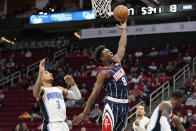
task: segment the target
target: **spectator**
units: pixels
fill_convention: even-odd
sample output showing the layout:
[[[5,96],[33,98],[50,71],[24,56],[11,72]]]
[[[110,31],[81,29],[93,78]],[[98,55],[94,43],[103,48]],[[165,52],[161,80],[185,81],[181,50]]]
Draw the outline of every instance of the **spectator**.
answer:
[[[146,84],[144,84],[148,87],[146,88],[151,88],[153,85],[151,78],[148,78],[148,80]]]
[[[139,81],[140,80],[136,73],[134,73],[133,77],[130,82],[134,82],[132,83],[137,84]]]
[[[192,119],[190,120],[191,126],[195,128],[196,126],[196,114],[194,114]]]
[[[80,100],[76,101],[76,106],[80,108],[83,107],[84,107],[85,103],[85,100],[83,96]]]
[[[22,50],[20,53],[19,57],[24,58],[25,56],[25,52]]]
[[[190,124],[187,116],[185,115],[183,119],[182,125],[183,125],[185,129],[188,129],[190,126]]]
[[[31,118],[41,118],[41,116],[33,112],[31,112],[30,117]]]
[[[24,123],[17,124],[15,128],[15,131],[29,131],[29,130],[26,123],[22,122]]]
[[[185,112],[187,112],[188,120],[190,121],[192,118],[192,111],[193,110],[189,109]]]
[[[5,93],[4,95],[3,90],[0,90],[0,108],[2,108],[6,105],[4,105]]]
[[[22,81],[27,82],[28,82],[28,79],[25,73],[22,75],[21,81],[24,82]]]
[[[195,52],[195,48],[191,46],[193,45],[189,44],[186,50],[187,53],[194,53]]]
[[[135,85],[133,90],[131,90],[131,93],[134,97],[135,95],[135,98],[139,96],[140,94],[140,90],[138,89],[138,85],[137,84]]]
[[[152,63],[148,68],[151,70],[157,70],[157,67],[153,61]]]
[[[148,81],[148,77],[146,75],[145,76],[143,72],[141,72],[139,78],[140,78],[140,82],[142,82],[146,83]]]
[[[169,51],[167,48],[163,50],[160,50],[159,53],[160,56],[164,55],[168,55]]]
[[[138,57],[139,57],[143,56],[143,52],[138,50],[138,51],[135,52],[135,56]]]
[[[81,86],[80,91],[82,94],[86,94],[88,92],[87,87],[85,83],[84,82]]]
[[[101,118],[102,112],[100,108],[99,109],[99,104],[95,104],[95,108],[90,112],[88,117],[92,119],[92,122],[97,122],[95,121],[99,118]]]
[[[28,58],[32,57],[32,54],[30,50],[27,50],[26,54],[25,55],[26,58]]]
[[[174,65],[173,67],[171,60],[170,63],[169,61],[166,67],[167,72],[168,71],[172,71],[174,69]]]
[[[72,100],[70,99],[65,102],[67,103],[65,103],[68,108],[73,108],[74,107],[76,103],[75,100]]]
[[[27,82],[28,81],[22,81],[21,86],[22,91],[23,90],[27,90],[27,89],[29,86]]]
[[[149,104],[150,92],[148,88],[146,87],[148,86],[144,86],[144,90],[142,91],[141,92],[139,97],[137,98],[142,100],[146,103],[147,107]]]
[[[83,127],[82,126],[81,131],[87,131],[86,128],[87,127]]]
[[[80,57],[89,57],[90,55],[87,49],[84,49],[81,54]]]
[[[6,59],[4,58],[0,58],[0,66],[1,66],[5,65],[6,61]]]
[[[178,53],[177,60],[178,63],[181,63],[183,59],[182,54],[180,53]]]
[[[94,69],[91,73],[91,77],[96,77],[97,75],[97,73]]]
[[[181,112],[177,112],[177,115],[181,122],[183,122],[183,118]]]
[[[196,92],[193,92],[191,97],[188,98],[185,104],[188,105],[192,105],[194,108],[196,105]]]
[[[134,66],[134,62],[132,58],[132,56],[133,55],[129,54],[127,59],[126,60],[126,64],[129,68],[130,67]]]
[[[162,63],[160,63],[159,68],[158,66],[159,71],[163,72],[164,70],[165,72],[165,65],[164,67]]]
[[[187,52],[183,58],[184,61],[188,63],[191,63],[191,59],[193,59],[191,57]]]
[[[171,53],[178,53],[178,50],[176,46],[175,45],[171,51]]]
[[[11,66],[11,68],[15,66],[15,64],[13,60],[13,58],[10,58],[6,65],[9,69]]]
[[[12,52],[9,56],[9,58],[13,58],[11,59],[15,58],[15,52]]]
[[[162,75],[159,79],[159,83],[162,84],[168,81],[169,81],[169,77],[165,75],[167,74],[163,73],[162,74]]]
[[[36,103],[38,102],[34,102],[33,107],[31,109],[31,114],[32,112],[35,113],[39,113],[40,112],[40,108],[38,104]]]
[[[154,49],[156,48],[152,48],[152,51],[147,55],[150,56],[157,56],[158,54],[158,52]]]
[[[33,82],[31,79],[30,84],[28,88],[28,90],[33,90],[35,86],[34,82]]]
[[[25,118],[30,118],[30,114],[28,112],[24,112],[23,114],[19,116],[20,119]]]

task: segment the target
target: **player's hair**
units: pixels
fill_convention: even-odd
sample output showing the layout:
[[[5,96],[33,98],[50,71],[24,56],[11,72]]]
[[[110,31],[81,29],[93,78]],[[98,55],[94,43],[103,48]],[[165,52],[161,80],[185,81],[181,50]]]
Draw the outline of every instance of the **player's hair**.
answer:
[[[140,106],[144,107],[144,111],[145,109],[144,105],[140,104],[141,105],[138,105],[136,109]]]
[[[101,45],[99,46],[95,49],[94,56],[95,61],[99,63],[102,63],[101,59],[100,59],[102,55],[102,51],[106,48],[105,47],[104,45]]]
[[[172,92],[170,98],[179,99],[183,98],[183,96],[181,92],[177,90],[176,90]]]

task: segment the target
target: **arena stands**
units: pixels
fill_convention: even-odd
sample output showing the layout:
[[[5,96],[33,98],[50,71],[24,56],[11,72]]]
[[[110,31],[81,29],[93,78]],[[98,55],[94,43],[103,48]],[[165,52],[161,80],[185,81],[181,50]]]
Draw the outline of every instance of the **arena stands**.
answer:
[[[188,52],[190,48],[185,46],[183,47],[171,47],[167,46],[163,48],[160,47],[152,48],[128,49],[126,58],[122,63],[123,66],[128,75],[130,81],[131,95],[129,96],[130,104],[130,108],[136,105],[140,101],[145,100],[147,107],[149,103],[149,94],[152,92],[165,82],[170,81],[175,73],[179,70],[188,62],[182,57],[186,56],[186,53],[190,53],[191,57],[195,57],[194,52]],[[93,61],[92,56],[93,48],[88,50],[86,49],[80,50],[76,47],[68,53],[67,57],[59,59],[53,60],[53,57],[46,53],[47,50],[43,49],[43,51],[38,53],[36,49],[32,51],[32,57],[26,59],[32,59],[26,62],[22,61],[25,65],[29,65],[35,62],[34,60],[38,60],[44,57],[49,57],[51,62],[48,66],[48,70],[52,72],[55,79],[54,85],[58,85],[65,86],[63,78],[65,74],[69,74],[73,76],[81,90],[83,97],[81,101],[77,101],[74,105],[67,107],[67,112],[68,120],[72,120],[72,118],[83,110],[84,104],[91,92],[95,81],[96,72],[95,71],[96,67],[96,63]],[[5,97],[1,100],[4,104],[4,107],[0,107],[1,117],[0,121],[3,131],[7,131],[11,128],[15,128],[17,124],[24,122],[26,123],[29,129],[40,130],[38,129],[42,122],[42,118],[39,118],[40,113],[35,113],[32,111],[36,106],[36,101],[33,97],[32,90],[36,77],[35,73],[31,74],[30,77],[27,77],[25,71],[24,71],[20,82],[14,84],[13,87],[6,87],[2,90]],[[84,126],[91,131],[96,130],[97,128],[101,129],[101,125],[98,118],[100,118],[99,115],[97,117],[88,117],[82,124],[77,126],[73,126],[73,131],[77,131]],[[103,102],[105,94],[103,91],[96,101],[102,111],[103,108]],[[138,50],[144,53],[139,57],[133,56]],[[192,109],[192,106],[188,105],[184,105],[185,109]],[[156,55],[150,55],[152,50],[159,53]],[[15,58],[18,56],[11,52],[10,56]],[[193,86],[193,78],[188,83]],[[139,89],[134,94],[134,87]],[[186,110],[182,111],[181,110],[183,117],[186,111]],[[194,125],[194,117],[190,124]],[[23,53],[23,58],[25,59],[25,53]],[[17,64],[21,64],[16,61],[15,62]],[[38,56],[35,59],[34,55]],[[21,59],[19,56],[18,61]],[[94,71],[95,75],[92,75]],[[97,112],[99,114],[102,112]],[[19,54],[22,54],[20,51]]]

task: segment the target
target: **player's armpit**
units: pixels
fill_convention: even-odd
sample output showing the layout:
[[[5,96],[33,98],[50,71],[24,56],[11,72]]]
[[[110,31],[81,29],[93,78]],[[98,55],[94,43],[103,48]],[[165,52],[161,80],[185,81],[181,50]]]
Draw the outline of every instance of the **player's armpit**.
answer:
[[[179,131],[185,131],[184,127],[181,122],[179,118],[176,116],[174,116],[173,121],[176,126],[178,130]]]

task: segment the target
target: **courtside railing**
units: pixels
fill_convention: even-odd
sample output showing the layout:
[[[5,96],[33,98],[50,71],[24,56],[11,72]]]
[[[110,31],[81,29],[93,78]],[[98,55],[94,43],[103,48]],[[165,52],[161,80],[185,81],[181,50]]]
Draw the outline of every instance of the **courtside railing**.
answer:
[[[39,67],[40,62],[41,60],[38,61],[32,64],[27,67],[26,76],[29,77],[29,74],[34,71],[38,69]],[[49,59],[47,57],[46,59],[46,64],[50,63],[49,62]]]
[[[56,62],[56,59],[64,55],[66,58],[67,54],[67,49],[65,48],[62,49],[54,53],[53,57]]]
[[[165,82],[164,84],[160,86],[160,87],[150,94],[150,101],[149,112],[151,115],[152,111],[152,104],[154,100],[158,99],[159,96],[162,96],[162,100],[163,102],[166,92],[168,94],[168,98],[169,98],[170,88],[169,90],[170,86],[169,82]]]
[[[190,78],[190,68],[189,64],[187,64],[173,76],[173,90],[177,89],[176,88],[176,84],[179,79],[183,77],[183,83],[187,82],[186,81],[186,73],[188,73],[188,78]]]
[[[140,102],[128,111],[131,112],[135,110],[136,110],[137,106],[142,105],[144,105],[144,102],[142,101]],[[132,113],[128,118],[129,119],[135,115],[136,115],[136,111]]]
[[[193,71],[192,75],[195,75],[196,73],[195,74],[196,62],[196,57],[193,58],[192,69],[192,73]]]
[[[8,76],[1,79],[0,80],[0,88],[2,85],[2,87],[6,85],[6,86],[10,86],[11,85],[12,87],[16,79],[17,81],[17,82],[21,80],[21,72],[19,71],[16,72]]]

